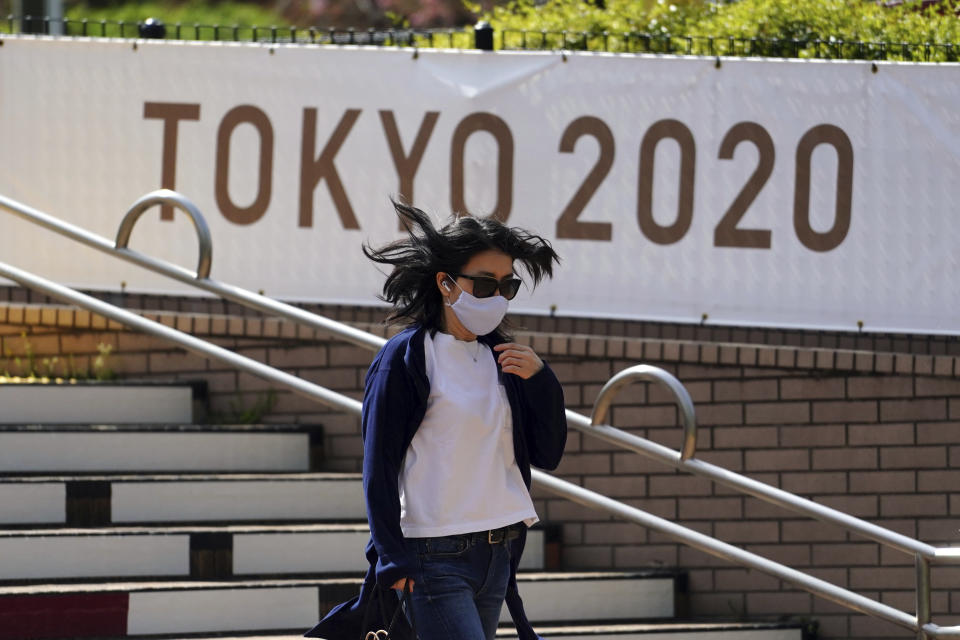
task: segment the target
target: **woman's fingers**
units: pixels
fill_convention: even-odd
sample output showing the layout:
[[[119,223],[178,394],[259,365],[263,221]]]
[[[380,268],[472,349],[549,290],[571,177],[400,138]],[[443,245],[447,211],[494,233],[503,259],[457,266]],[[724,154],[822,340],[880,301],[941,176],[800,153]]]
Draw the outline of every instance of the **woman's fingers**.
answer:
[[[499,352],[498,362],[504,372],[516,374],[522,378],[526,379],[537,373],[543,366],[543,362],[531,347],[515,343],[503,343],[494,346],[494,350]]]
[[[505,352],[512,353],[524,353],[536,355],[531,347],[515,343],[503,343],[493,346],[494,351],[501,352],[501,357]]]
[[[415,583],[413,579],[407,578],[403,578],[398,580],[393,584],[391,588],[395,590],[403,590],[408,589],[412,594],[414,587]]]

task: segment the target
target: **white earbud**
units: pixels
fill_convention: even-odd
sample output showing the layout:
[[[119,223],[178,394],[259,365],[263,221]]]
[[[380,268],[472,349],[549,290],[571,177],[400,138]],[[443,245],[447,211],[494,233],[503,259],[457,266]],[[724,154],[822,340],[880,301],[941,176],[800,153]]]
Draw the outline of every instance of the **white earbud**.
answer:
[[[443,288],[447,291],[450,292],[451,290],[451,288],[449,284],[445,281],[442,284]]]

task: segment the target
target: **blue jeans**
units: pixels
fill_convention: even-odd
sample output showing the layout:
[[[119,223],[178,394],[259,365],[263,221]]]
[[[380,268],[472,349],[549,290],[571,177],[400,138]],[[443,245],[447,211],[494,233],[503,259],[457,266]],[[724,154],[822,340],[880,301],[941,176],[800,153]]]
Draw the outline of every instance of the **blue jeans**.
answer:
[[[419,559],[419,571],[413,577],[415,584],[410,603],[419,640],[494,640],[510,575],[510,558],[509,543],[492,544],[472,540],[467,536],[455,536],[406,540],[409,550],[417,552]]]

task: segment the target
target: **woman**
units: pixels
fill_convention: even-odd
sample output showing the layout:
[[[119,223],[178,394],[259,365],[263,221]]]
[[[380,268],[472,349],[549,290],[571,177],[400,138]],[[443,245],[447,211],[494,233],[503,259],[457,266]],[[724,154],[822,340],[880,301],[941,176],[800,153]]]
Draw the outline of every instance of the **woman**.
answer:
[[[363,247],[369,259],[394,267],[384,286],[382,298],[393,305],[391,319],[410,322],[380,350],[367,373],[361,423],[364,442],[363,482],[371,534],[366,553],[370,567],[359,597],[332,610],[308,635],[332,639],[360,637],[360,619],[375,585],[407,591],[419,640],[493,640],[504,600],[508,606],[522,640],[538,638],[525,617],[515,576],[529,526],[538,520],[530,494],[530,465],[552,470],[559,464],[567,436],[562,389],[552,371],[530,347],[510,342],[501,325],[508,306],[521,284],[512,267],[518,260],[535,284],[551,272],[558,257],[545,239],[492,220],[463,216],[437,231],[422,210],[393,203],[410,231],[407,238],[378,249]]]

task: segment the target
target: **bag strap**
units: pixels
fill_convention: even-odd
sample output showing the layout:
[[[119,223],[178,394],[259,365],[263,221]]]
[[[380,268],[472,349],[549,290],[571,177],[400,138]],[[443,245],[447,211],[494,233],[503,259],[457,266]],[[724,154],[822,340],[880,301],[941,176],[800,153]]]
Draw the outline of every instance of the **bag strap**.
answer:
[[[411,599],[412,588],[408,577],[404,583],[402,594],[402,602],[397,607],[387,630],[389,638],[392,638],[393,629],[399,617],[405,608],[409,611],[410,625],[413,634],[412,638],[417,638],[414,614]]]
[[[380,614],[380,619],[386,622],[388,617],[386,598],[388,592],[392,592],[392,589],[385,589],[375,584],[371,598],[364,615],[361,630],[361,640],[368,640],[369,638],[373,615],[373,611],[379,608]],[[395,609],[386,630],[380,630],[386,632],[388,638],[393,639],[393,630],[405,607],[409,611],[410,623],[414,640],[416,636],[416,629],[414,621],[414,615],[411,600],[412,587],[408,578],[404,585],[402,601]],[[382,637],[377,635],[378,640]]]
[[[370,596],[370,600],[365,608],[360,629],[360,640],[366,640],[369,629],[373,620],[374,600],[380,597],[380,590],[378,585],[374,585]]]

